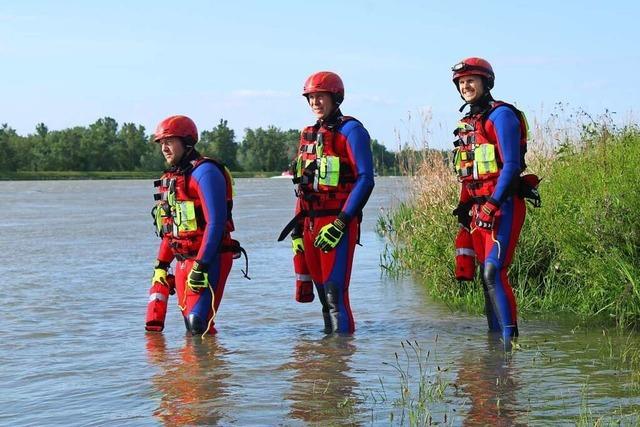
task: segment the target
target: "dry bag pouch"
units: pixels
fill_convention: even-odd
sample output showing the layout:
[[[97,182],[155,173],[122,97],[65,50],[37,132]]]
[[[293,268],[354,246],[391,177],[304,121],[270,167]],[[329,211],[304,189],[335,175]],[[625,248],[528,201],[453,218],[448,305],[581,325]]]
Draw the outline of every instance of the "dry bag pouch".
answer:
[[[318,183],[322,185],[334,187],[338,185],[340,172],[340,158],[336,156],[325,156],[320,158],[319,180]]]
[[[478,175],[482,175],[492,173],[496,173],[498,169],[495,152],[495,146],[492,144],[481,144],[474,149],[475,164]]]
[[[178,230],[184,232],[197,230],[197,224],[195,206],[192,201],[177,201],[175,206],[176,212],[174,219],[175,224],[178,226]]]

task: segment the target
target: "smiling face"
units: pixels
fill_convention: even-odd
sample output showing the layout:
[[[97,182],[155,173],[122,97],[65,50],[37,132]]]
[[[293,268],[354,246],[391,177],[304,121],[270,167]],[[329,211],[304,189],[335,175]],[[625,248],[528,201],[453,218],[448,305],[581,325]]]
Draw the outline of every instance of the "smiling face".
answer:
[[[318,119],[324,119],[328,117],[335,108],[334,104],[333,99],[330,93],[326,92],[315,92],[307,95],[307,98],[312,111]]]
[[[164,157],[168,164],[172,166],[177,165],[180,161],[185,151],[184,146],[180,138],[176,137],[169,137],[161,139],[157,142],[161,147],[162,153]]]
[[[482,96],[484,92],[484,87],[483,82],[481,77],[477,75],[467,75],[459,78],[458,82],[458,86],[460,93],[465,101],[470,104],[477,102]]]

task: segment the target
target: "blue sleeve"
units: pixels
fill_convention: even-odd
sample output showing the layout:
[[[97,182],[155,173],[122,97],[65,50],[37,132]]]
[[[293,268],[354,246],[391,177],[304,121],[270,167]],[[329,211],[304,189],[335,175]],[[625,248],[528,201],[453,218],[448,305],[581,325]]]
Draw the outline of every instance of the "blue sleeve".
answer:
[[[346,138],[349,160],[353,167],[356,176],[356,180],[353,188],[342,209],[345,214],[352,218],[359,214],[364,207],[374,187],[374,181],[373,158],[372,154],[369,134],[362,124],[355,120],[351,120],[346,122],[340,131]]]
[[[214,260],[218,252],[221,241],[225,230],[227,218],[226,183],[223,173],[217,166],[209,162],[201,163],[193,172],[192,177],[195,182],[198,194],[200,198],[203,212],[206,223],[201,247],[200,247],[197,258],[201,262],[210,265]]]
[[[488,119],[493,125],[496,135],[503,166],[497,181],[496,188],[492,196],[492,198],[501,203],[510,195],[508,192],[513,181],[519,176],[521,171],[520,146],[521,129],[519,120],[515,113],[509,108],[504,106],[498,108],[489,115]]]

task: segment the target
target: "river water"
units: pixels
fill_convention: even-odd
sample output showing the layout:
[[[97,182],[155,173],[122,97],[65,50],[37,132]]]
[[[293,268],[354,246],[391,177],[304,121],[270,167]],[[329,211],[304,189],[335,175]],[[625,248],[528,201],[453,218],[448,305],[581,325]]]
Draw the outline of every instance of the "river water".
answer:
[[[604,415],[632,425],[639,422],[640,392],[632,373],[618,368],[616,352],[637,337],[623,338],[573,327],[575,323],[525,319],[520,324],[522,349],[507,357],[487,336],[484,318],[454,311],[430,299],[423,287],[409,278],[395,279],[381,274],[380,257],[386,241],[375,233],[377,215],[405,198],[405,180],[381,177],[366,208],[361,241],[356,253],[350,291],[357,331],[352,337],[324,336],[319,303],[299,304],[293,298],[294,282],[289,244],[275,242],[281,228],[291,218],[294,199],[289,179],[237,179],[234,215],[238,238],[249,253],[251,281],[242,278],[241,263],[234,265],[217,318],[218,336],[203,339],[188,336],[173,298],[163,334],[145,334],[144,325],[148,287],[158,243],[151,224],[152,184],[148,181],[81,181],[3,182],[0,190],[3,219],[0,223],[0,247],[5,258],[0,266],[2,315],[0,325],[0,425],[405,425],[431,422],[448,425],[571,425],[581,420],[590,424]]]

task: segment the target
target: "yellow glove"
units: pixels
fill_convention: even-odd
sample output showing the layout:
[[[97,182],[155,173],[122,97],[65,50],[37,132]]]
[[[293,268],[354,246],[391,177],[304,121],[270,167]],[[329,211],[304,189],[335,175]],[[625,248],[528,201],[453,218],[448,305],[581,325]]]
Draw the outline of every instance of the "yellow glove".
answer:
[[[159,268],[155,268],[151,283],[152,287],[155,283],[159,282],[163,285],[168,286],[167,277],[167,272],[165,269]]]
[[[302,237],[292,237],[292,248],[294,255],[304,252],[304,245]]]
[[[205,268],[197,262],[194,262],[192,269],[188,276],[187,285],[192,292],[198,293],[209,286],[208,278],[208,274],[205,270]]]
[[[314,246],[320,248],[322,251],[327,252],[334,249],[338,244],[342,238],[344,233],[345,223],[338,218],[331,223],[326,225],[321,228],[314,242]]]

